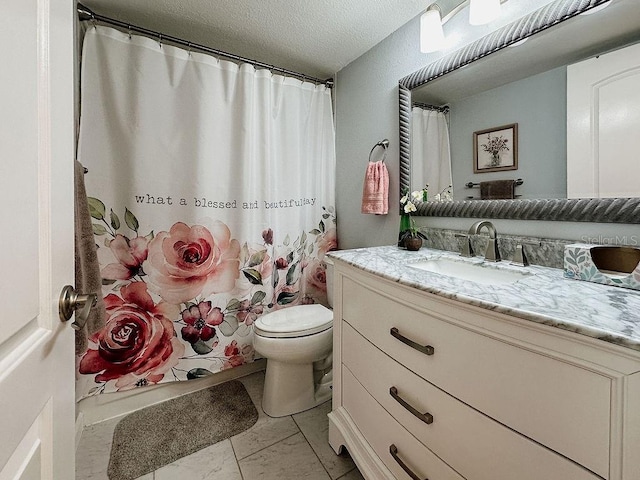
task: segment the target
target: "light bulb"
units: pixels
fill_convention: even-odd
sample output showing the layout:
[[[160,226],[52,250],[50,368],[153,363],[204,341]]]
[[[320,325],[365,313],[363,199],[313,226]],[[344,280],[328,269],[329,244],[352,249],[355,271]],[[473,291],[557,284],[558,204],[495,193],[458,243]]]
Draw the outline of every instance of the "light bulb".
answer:
[[[427,53],[434,52],[443,48],[445,41],[440,12],[436,5],[435,9],[430,7],[421,17],[420,22],[420,41],[421,53]]]
[[[484,25],[496,19],[500,15],[501,9],[501,0],[471,0],[469,14],[469,23],[472,25]]]

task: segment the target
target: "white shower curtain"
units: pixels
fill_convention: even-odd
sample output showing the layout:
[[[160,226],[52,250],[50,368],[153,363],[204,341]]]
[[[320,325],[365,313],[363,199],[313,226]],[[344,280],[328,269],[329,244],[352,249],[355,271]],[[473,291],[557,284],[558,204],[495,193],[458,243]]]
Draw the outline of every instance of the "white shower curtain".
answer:
[[[412,110],[411,131],[411,186],[414,191],[424,188],[425,184],[429,185],[429,194],[431,198],[453,184],[452,177],[449,135],[447,121],[445,114],[439,111],[426,109],[414,106]]]
[[[107,306],[107,326],[90,339],[89,350],[78,359],[79,374],[91,376],[92,386],[87,395],[164,382],[196,378],[253,361],[252,322],[266,311],[302,303],[326,303],[324,253],[336,247],[334,198],[335,154],[330,89],[308,83],[166,45],[149,38],[128,35],[109,27],[88,28],[82,52],[82,93],[79,159],[88,170],[86,182]]]

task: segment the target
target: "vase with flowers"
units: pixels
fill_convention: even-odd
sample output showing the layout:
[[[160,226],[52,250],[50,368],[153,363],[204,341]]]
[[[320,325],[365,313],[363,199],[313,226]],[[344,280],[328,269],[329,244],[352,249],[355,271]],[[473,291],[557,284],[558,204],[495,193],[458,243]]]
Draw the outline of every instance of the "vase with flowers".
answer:
[[[415,220],[411,214],[417,211],[416,204],[419,201],[426,201],[427,197],[427,188],[409,193],[405,193],[400,200],[401,208],[402,208],[398,246],[414,251],[420,249],[424,240],[428,239],[422,231],[422,227],[416,226]]]
[[[481,144],[483,151],[487,152],[491,157],[490,162],[490,166],[493,167],[500,166],[501,161],[500,154],[503,151],[509,151],[508,143],[508,139],[505,139],[502,135],[498,136],[491,137],[491,135],[487,133],[487,143]]]

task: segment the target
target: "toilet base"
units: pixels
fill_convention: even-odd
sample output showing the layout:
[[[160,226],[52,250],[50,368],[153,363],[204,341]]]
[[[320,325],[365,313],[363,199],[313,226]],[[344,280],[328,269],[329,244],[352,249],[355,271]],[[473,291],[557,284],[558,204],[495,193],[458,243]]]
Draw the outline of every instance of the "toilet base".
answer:
[[[332,382],[327,380],[331,375],[327,372],[323,377],[324,381],[318,384],[314,383],[314,372],[312,363],[299,364],[285,363],[272,359],[268,359],[263,393],[262,406],[264,412],[271,417],[283,417],[304,411],[312,408],[331,399],[332,393]]]

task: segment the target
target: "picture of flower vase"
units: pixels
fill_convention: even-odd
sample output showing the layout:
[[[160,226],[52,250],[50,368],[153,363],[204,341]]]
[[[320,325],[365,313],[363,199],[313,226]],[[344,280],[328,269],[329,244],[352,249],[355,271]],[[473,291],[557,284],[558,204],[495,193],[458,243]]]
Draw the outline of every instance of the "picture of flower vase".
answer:
[[[512,124],[474,132],[474,173],[481,173],[508,170],[518,170],[517,155],[518,146],[517,137],[517,124]]]

